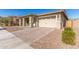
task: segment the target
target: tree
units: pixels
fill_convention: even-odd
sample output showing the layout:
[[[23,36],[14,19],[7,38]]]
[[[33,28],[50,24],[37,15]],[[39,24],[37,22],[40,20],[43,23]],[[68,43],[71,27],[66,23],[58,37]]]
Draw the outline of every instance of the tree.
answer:
[[[12,18],[10,17],[4,17],[0,18],[0,24],[2,27],[4,23],[5,25],[6,26],[10,26]]]

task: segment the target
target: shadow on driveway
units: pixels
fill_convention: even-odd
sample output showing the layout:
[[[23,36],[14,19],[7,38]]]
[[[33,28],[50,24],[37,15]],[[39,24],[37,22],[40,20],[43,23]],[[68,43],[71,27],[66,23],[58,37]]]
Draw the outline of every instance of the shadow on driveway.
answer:
[[[0,28],[0,30],[6,30],[6,28]]]

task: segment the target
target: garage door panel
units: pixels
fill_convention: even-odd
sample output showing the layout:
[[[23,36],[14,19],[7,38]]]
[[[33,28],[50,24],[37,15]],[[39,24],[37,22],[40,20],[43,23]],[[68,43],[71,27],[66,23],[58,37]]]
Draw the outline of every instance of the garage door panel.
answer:
[[[40,19],[39,22],[39,26],[42,27],[56,27],[57,26],[56,23],[56,19]]]

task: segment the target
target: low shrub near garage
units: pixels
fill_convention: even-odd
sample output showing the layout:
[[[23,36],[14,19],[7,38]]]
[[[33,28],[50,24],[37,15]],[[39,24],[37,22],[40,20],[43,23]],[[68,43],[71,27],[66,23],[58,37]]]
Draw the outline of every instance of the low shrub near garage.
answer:
[[[74,45],[75,45],[75,33],[72,28],[65,28],[63,32],[62,33],[62,41],[67,44]]]

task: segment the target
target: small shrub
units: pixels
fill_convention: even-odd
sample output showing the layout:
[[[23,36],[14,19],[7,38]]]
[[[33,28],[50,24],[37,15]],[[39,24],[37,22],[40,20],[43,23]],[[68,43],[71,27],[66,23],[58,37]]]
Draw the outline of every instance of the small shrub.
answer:
[[[63,32],[62,33],[62,41],[67,44],[74,45],[75,45],[75,33],[72,28],[65,28]]]

